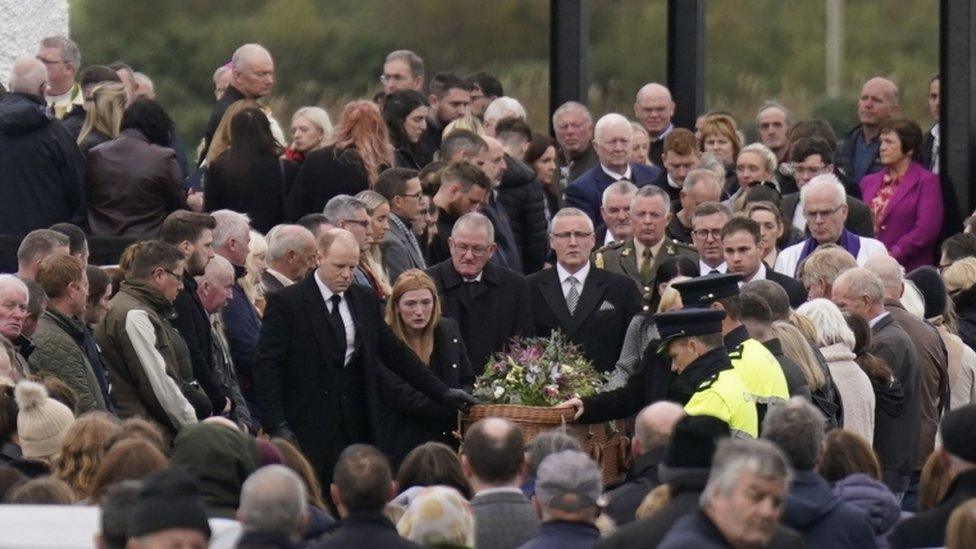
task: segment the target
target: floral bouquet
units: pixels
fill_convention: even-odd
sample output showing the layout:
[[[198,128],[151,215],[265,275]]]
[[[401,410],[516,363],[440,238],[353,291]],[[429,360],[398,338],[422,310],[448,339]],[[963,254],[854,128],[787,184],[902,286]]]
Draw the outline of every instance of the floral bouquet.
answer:
[[[484,371],[475,382],[474,395],[484,403],[532,406],[553,406],[571,398],[592,395],[602,390],[606,383],[606,376],[595,371],[590,361],[584,358],[576,346],[568,342],[562,332],[554,331],[549,337],[514,339],[507,353],[496,354],[488,363]]]

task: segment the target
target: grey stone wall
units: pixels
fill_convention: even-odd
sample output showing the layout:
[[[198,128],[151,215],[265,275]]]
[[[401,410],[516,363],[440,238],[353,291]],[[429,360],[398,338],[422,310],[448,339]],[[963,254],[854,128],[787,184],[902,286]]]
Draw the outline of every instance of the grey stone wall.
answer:
[[[0,82],[7,84],[10,70],[16,58],[25,55],[36,55],[38,42],[44,37],[55,35],[68,35],[69,29],[68,0],[0,0]],[[82,54],[84,64],[84,51]]]

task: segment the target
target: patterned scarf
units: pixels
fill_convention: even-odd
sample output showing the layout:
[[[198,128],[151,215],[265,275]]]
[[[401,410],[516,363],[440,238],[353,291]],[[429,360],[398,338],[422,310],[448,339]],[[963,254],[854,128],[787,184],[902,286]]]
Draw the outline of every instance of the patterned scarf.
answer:
[[[875,235],[879,233],[882,220],[882,216],[891,198],[896,191],[901,181],[901,176],[889,171],[883,176],[883,182],[877,193],[870,202],[870,209],[873,215],[874,222],[873,223]]]

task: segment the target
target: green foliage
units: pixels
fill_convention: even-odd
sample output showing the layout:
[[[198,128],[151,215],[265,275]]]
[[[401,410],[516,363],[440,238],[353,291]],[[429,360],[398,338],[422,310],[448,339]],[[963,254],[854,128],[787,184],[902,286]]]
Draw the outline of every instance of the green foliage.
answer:
[[[371,97],[378,89],[383,57],[391,49],[410,48],[425,57],[428,74],[451,69],[464,76],[482,68],[498,75],[508,93],[524,101],[533,127],[544,132],[548,126],[548,0],[234,0],[156,0],[150,3],[127,0],[71,0],[71,29],[83,52],[85,63],[106,63],[120,59],[155,79],[158,97],[175,118],[185,144],[197,143],[213,103],[211,75],[216,67],[228,61],[235,48],[246,41],[265,44],[275,56],[277,79],[272,105],[281,124],[287,127],[291,111],[308,104],[324,105],[336,119],[343,103],[355,97]],[[711,0],[706,3],[706,108],[730,109],[745,130],[752,130],[755,109],[763,99],[775,97],[795,111],[797,117],[824,116],[841,132],[855,122],[854,98],[865,78],[877,74],[890,76],[901,86],[903,112],[926,125],[925,86],[938,67],[938,0],[847,0],[844,4],[844,52],[841,99],[825,97],[824,0]],[[613,110],[631,116],[634,93],[646,81],[666,82],[666,0],[590,0],[589,102],[596,114]]]

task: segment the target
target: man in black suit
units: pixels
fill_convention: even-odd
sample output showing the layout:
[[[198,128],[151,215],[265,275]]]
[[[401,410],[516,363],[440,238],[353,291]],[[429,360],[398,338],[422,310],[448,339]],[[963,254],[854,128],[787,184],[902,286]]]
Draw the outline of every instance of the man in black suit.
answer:
[[[316,241],[312,232],[304,227],[297,225],[282,224],[273,228],[267,235],[267,250],[265,256],[267,268],[261,275],[261,284],[266,297],[305,278],[309,271],[314,268],[316,255]]]
[[[561,330],[569,340],[580,346],[585,357],[592,360],[596,369],[605,372],[614,369],[630,319],[639,311],[641,302],[634,282],[628,277],[597,268],[588,260],[595,244],[593,223],[587,214],[575,208],[563,208],[553,217],[550,227],[550,244],[556,255],[556,266],[528,276],[536,335],[547,336],[554,330]]]
[[[462,391],[447,388],[392,331],[383,319],[382,307],[371,289],[353,283],[353,273],[359,263],[359,246],[351,234],[341,229],[331,229],[323,234],[318,243],[318,267],[313,275],[272,295],[268,300],[254,372],[255,391],[262,411],[262,422],[268,434],[295,440],[317,470],[324,486],[330,482],[333,468],[343,448],[350,444],[374,441],[380,415],[379,383],[380,368],[386,367],[431,399],[460,408],[473,399]]]
[[[761,230],[758,223],[748,218],[736,217],[729,220],[723,228],[721,235],[725,261],[728,268],[728,272],[741,274],[743,278],[740,285],[754,280],[770,280],[780,285],[788,294],[791,307],[797,308],[807,300],[807,293],[802,283],[793,278],[774,271],[766,266],[762,260],[762,252],[759,246],[761,235]]]
[[[885,362],[891,370],[894,380],[901,384],[905,401],[895,416],[890,413],[890,407],[879,404],[875,410],[875,429],[873,445],[881,464],[883,482],[900,498],[908,487],[916,459],[921,422],[920,373],[917,350],[912,340],[894,317],[884,307],[884,289],[882,281],[870,271],[864,268],[854,268],[843,273],[835,281],[832,288],[832,300],[845,312],[858,315],[870,324],[873,342],[870,352]]]
[[[790,154],[795,180],[800,189],[816,176],[825,173],[838,173],[830,162],[833,152],[828,142],[821,137],[800,138],[793,144]],[[874,237],[873,218],[870,210],[866,204],[851,194],[850,184],[842,179],[842,174],[838,174],[847,189],[846,203],[848,207],[848,216],[845,222],[845,228],[859,236]],[[792,226],[807,234],[807,222],[802,213],[801,194],[797,192],[783,195],[781,202],[782,216],[786,227]]]
[[[479,213],[473,212],[463,216],[455,223],[449,241],[451,258],[431,267],[427,272],[437,286],[442,300],[442,314],[457,321],[475,375],[480,375],[491,355],[504,349],[513,337],[532,335],[534,330],[528,284],[519,273],[496,265],[488,260],[495,251],[494,232],[490,219]]]

